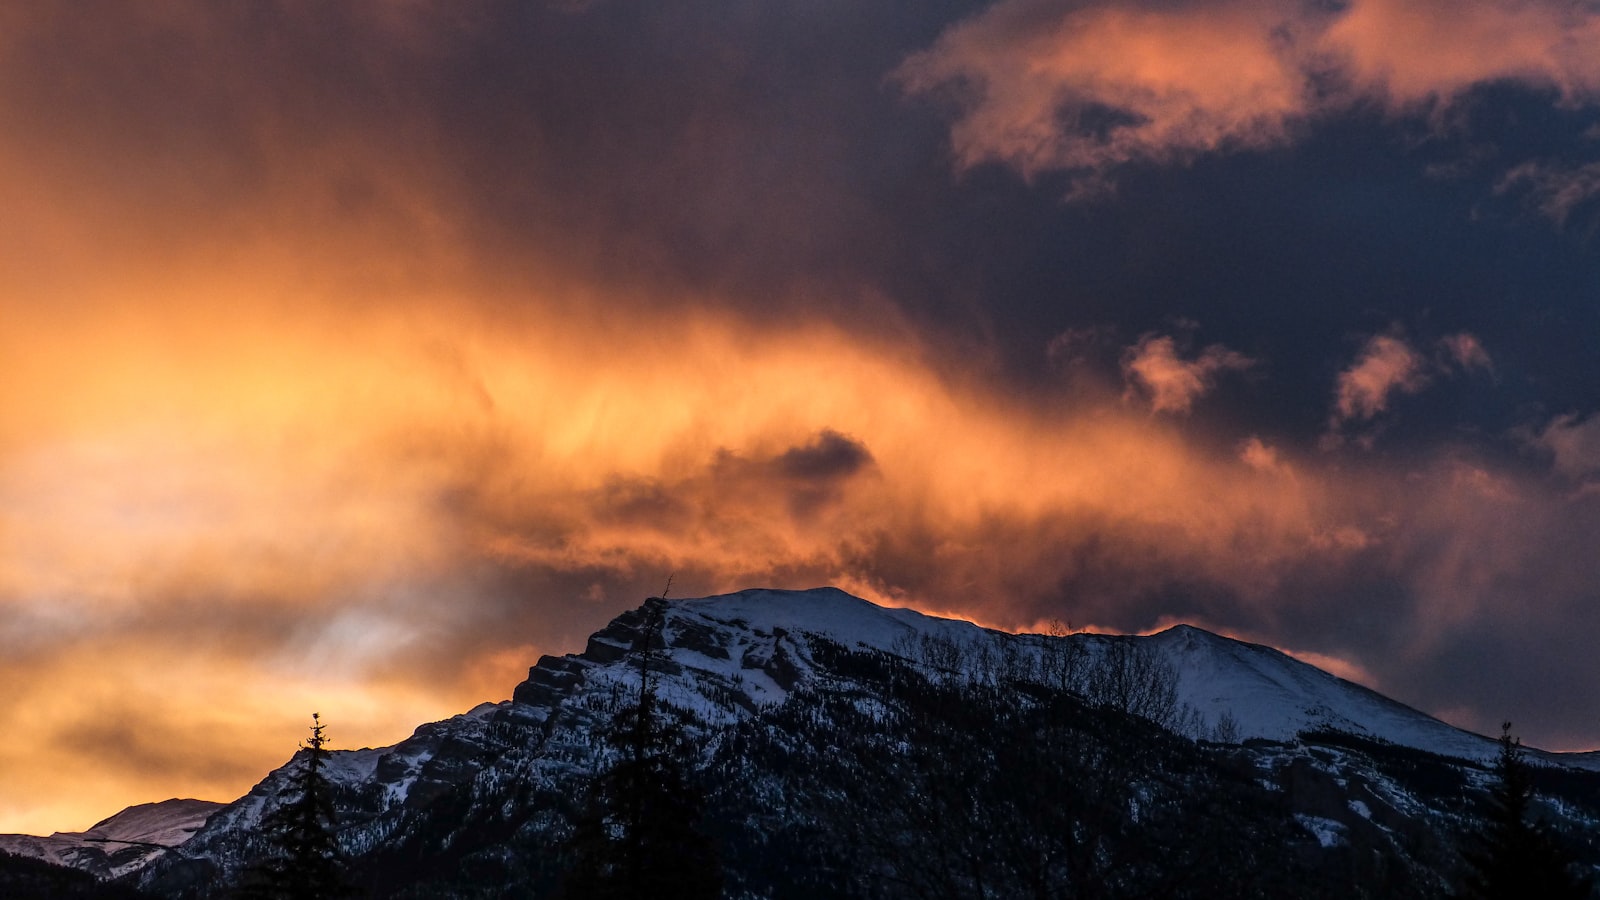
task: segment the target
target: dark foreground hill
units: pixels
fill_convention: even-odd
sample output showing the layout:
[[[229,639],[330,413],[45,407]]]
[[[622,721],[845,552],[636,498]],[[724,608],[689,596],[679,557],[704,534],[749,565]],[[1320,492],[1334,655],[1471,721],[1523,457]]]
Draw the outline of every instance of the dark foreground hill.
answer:
[[[1496,745],[1270,650],[1184,627],[1148,637],[1008,635],[867,603],[832,589],[806,592],[755,591],[688,602],[649,601],[593,636],[582,654],[542,658],[510,700],[424,727],[396,747],[333,753],[327,766],[351,878],[373,897],[539,897],[549,895],[574,861],[571,836],[595,777],[618,759],[613,720],[638,701],[641,671],[648,671],[660,723],[679,737],[682,767],[704,813],[680,826],[710,838],[728,897],[1446,897],[1462,870],[1461,839],[1478,819]],[[219,897],[263,847],[260,823],[295,770],[289,765],[210,818],[194,837],[128,877],[156,897]],[[1538,811],[1588,865],[1600,864],[1600,779],[1587,756],[1537,758]],[[642,666],[651,613],[662,622],[651,658]]]

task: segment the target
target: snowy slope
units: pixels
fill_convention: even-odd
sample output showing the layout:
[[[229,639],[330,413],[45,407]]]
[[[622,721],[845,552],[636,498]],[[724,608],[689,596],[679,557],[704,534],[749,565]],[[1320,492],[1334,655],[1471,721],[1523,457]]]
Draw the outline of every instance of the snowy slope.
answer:
[[[223,804],[193,799],[172,799],[130,807],[98,823],[82,833],[56,833],[47,837],[24,835],[0,835],[0,851],[87,871],[103,878],[111,878],[139,869],[168,850],[188,841]]]
[[[1146,643],[1177,671],[1179,701],[1193,708],[1208,731],[1226,715],[1234,719],[1240,739],[1257,738],[1289,742],[1302,732],[1320,729],[1344,731],[1443,755],[1479,761],[1491,761],[1499,750],[1496,740],[1461,729],[1269,647],[1231,639],[1184,624],[1147,637],[1078,634],[1064,637],[1005,634],[961,621],[933,618],[909,609],[880,607],[830,587],[805,591],[750,590],[734,594],[674,603],[671,622],[695,621],[771,633],[776,629],[824,636],[848,646],[896,652],[904,649],[908,638],[932,635],[998,651],[1012,643],[1014,652],[1039,654],[1051,641],[1078,641],[1088,658],[1096,658],[1110,641]],[[1600,770],[1596,753],[1537,753],[1538,758],[1548,763]],[[719,667],[674,648],[673,659],[706,668]]]
[[[1206,721],[1214,723],[1225,713],[1233,716],[1242,738],[1257,737],[1287,742],[1303,731],[1322,729],[1345,731],[1444,755],[1480,761],[1492,760],[1498,751],[1497,741],[1455,727],[1362,686],[1339,678],[1269,647],[1222,637],[1195,627],[1178,626],[1145,638],[1179,671],[1179,698],[1197,710]]]

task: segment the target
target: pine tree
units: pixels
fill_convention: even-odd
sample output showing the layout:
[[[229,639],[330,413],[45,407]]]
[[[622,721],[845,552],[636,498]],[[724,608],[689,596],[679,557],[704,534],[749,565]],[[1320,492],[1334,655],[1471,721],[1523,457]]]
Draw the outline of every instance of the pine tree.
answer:
[[[620,712],[606,738],[617,756],[616,762],[595,778],[567,849],[570,864],[559,895],[566,898],[658,898],[662,900],[694,900],[720,897],[723,877],[713,845],[697,828],[704,808],[704,796],[691,782],[686,768],[687,742],[679,728],[659,721],[651,669],[663,624],[665,599],[651,597],[646,603],[646,620],[642,635],[634,648],[640,659],[640,688],[636,703]]]
[[[1464,855],[1469,869],[1460,895],[1471,900],[1503,900],[1587,898],[1592,895],[1588,878],[1574,875],[1574,858],[1566,851],[1546,823],[1536,821],[1531,817],[1532,777],[1519,740],[1511,736],[1511,723],[1505,722],[1500,740],[1501,749],[1495,768],[1496,781],[1490,792],[1484,824],[1472,835]]]
[[[335,817],[330,786],[323,771],[329,755],[325,727],[315,712],[310,737],[295,762],[300,766],[279,795],[280,804],[262,820],[260,827],[270,846],[265,856],[256,860],[245,872],[239,896],[253,900],[327,900],[357,896],[345,879],[343,864],[334,832]]]

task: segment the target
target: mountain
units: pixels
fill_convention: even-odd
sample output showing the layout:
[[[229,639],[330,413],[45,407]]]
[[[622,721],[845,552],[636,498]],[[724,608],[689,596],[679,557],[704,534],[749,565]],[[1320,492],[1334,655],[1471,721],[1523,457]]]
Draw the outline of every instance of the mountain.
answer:
[[[164,801],[133,806],[97,823],[82,833],[56,833],[47,837],[20,835],[0,835],[0,852],[82,870],[103,879],[115,878],[136,871],[193,836],[223,804],[209,801],[176,798]]]
[[[357,878],[375,897],[499,897],[511,883],[538,897],[560,880],[562,847],[589,783],[615,756],[603,735],[638,694],[643,663],[656,697],[691,749],[685,763],[708,800],[704,828],[718,844],[732,896],[1008,896],[1050,886],[1063,896],[1213,896],[1204,885],[1230,883],[1230,897],[1442,896],[1459,864],[1459,837],[1474,821],[1498,742],[1464,731],[1274,650],[1182,625],[1150,636],[1008,634],[874,604],[831,588],[797,592],[758,590],[682,602],[653,599],[592,635],[582,653],[542,657],[508,700],[425,726],[393,747],[333,752],[327,768],[339,814],[339,839]],[[210,897],[262,849],[256,827],[293,776],[295,759],[215,814],[178,850],[153,856],[132,876],[144,889],[168,897]],[[1536,771],[1543,809],[1594,863],[1600,863],[1600,778],[1591,754],[1540,754]],[[647,618],[663,617],[657,644],[643,661]]]

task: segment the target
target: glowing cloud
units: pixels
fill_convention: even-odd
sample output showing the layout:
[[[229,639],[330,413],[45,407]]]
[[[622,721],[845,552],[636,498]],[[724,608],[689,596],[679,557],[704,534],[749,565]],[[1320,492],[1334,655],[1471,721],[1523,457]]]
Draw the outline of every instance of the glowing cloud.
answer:
[[[1273,146],[1291,140],[1303,123],[1362,101],[1374,101],[1400,114],[1429,111],[1480,85],[1505,81],[1556,91],[1565,104],[1588,104],[1600,97],[1600,10],[1559,0],[1501,0],[1465,5],[1437,0],[1358,0],[1337,6],[1292,0],[1207,0],[1068,3],[1057,0],[1004,0],[944,33],[932,47],[908,60],[898,74],[909,91],[926,94],[949,90],[959,111],[950,138],[962,168],[997,160],[1031,177],[1050,170],[1097,173],[1126,162],[1182,163],[1197,154]]]
[[[1192,359],[1185,360],[1179,356],[1176,340],[1172,337],[1153,334],[1145,335],[1123,354],[1122,368],[1130,393],[1137,389],[1148,397],[1153,412],[1189,413],[1194,402],[1213,387],[1216,377],[1223,372],[1245,370],[1254,365],[1254,360],[1220,345],[1208,346]]]
[[[1592,5],[1551,0],[1492,0],[1465,6],[1445,0],[1357,0],[1331,22],[1322,36],[1323,45],[1344,63],[1344,71],[1364,90],[1402,108],[1450,100],[1477,85],[1498,81],[1518,82],[1538,89],[1554,88],[1566,103],[1590,103],[1600,96],[1600,63],[1593,51],[1600,43],[1600,13]]]
[[[898,73],[907,89],[921,94],[959,83],[962,112],[951,132],[955,153],[963,167],[997,159],[1031,176],[1050,169],[1096,169],[1131,160],[1180,161],[1197,152],[1275,144],[1285,139],[1292,121],[1306,111],[1308,86],[1296,58],[1298,23],[1260,3],[1168,4],[1065,4],[1048,0],[1005,0],[945,33],[934,47],[910,59]]]
[[[1264,472],[1275,472],[1282,470],[1282,463],[1277,450],[1264,442],[1257,436],[1252,435],[1239,445],[1239,454],[1241,461],[1253,469]]]
[[[1494,373],[1493,360],[1476,336],[1465,331],[1438,339],[1436,356],[1430,360],[1398,334],[1379,334],[1368,339],[1355,361],[1338,375],[1333,408],[1329,421],[1330,435],[1348,424],[1368,421],[1387,411],[1394,396],[1417,393],[1428,387],[1436,377],[1475,371]]]
[[[1369,420],[1387,409],[1392,396],[1397,393],[1417,393],[1428,384],[1425,358],[1400,337],[1389,335],[1375,335],[1367,341],[1356,361],[1338,376],[1330,428],[1337,428],[1345,423]]]

